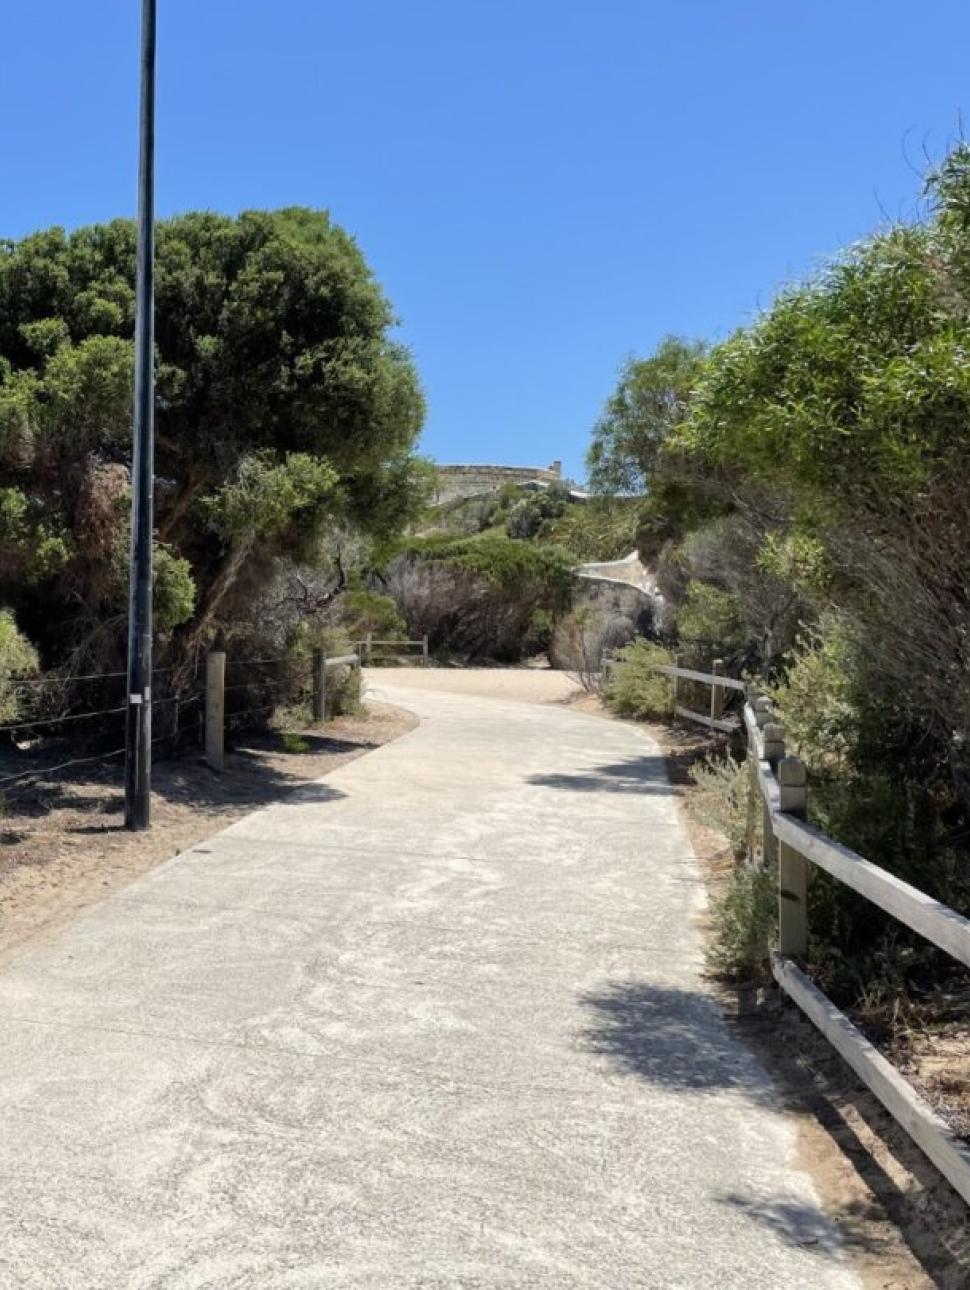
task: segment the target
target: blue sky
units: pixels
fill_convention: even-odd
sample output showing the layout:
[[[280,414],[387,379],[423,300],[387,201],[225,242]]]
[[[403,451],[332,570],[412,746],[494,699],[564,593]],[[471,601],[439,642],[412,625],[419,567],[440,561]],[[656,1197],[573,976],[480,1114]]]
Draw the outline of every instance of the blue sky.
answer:
[[[588,434],[625,356],[648,351],[668,330],[716,339],[751,317],[779,285],[885,220],[915,214],[924,146],[939,156],[969,106],[970,5],[942,0],[920,6],[893,0],[444,0],[274,0],[160,0],[158,213],[300,204],[325,207],[356,236],[401,317],[401,337],[414,351],[430,403],[423,448],[439,460],[542,464],[557,456],[579,477]],[[49,223],[73,226],[134,211],[136,163],[137,0],[48,0],[4,7],[0,86],[0,236],[17,236]]]

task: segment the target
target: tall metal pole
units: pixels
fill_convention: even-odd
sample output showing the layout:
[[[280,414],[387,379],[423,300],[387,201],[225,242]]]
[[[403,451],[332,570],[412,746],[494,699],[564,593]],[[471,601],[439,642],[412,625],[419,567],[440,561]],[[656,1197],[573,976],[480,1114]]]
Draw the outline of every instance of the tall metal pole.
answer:
[[[142,0],[140,143],[136,299],[134,413],[128,661],[128,700],[126,722],[125,822],[128,829],[145,830],[150,825],[152,629],[152,566],[154,430],[154,168],[156,0]]]

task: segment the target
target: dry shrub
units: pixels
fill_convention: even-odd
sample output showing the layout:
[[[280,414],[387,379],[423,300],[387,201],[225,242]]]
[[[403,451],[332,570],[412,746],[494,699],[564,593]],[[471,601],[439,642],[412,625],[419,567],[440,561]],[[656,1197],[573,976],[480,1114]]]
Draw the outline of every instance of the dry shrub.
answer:
[[[574,611],[558,622],[553,632],[550,648],[550,661],[553,666],[569,673],[589,692],[597,692],[601,688],[604,656],[628,644],[636,634],[635,625],[627,616],[615,614],[602,615],[587,606]]]

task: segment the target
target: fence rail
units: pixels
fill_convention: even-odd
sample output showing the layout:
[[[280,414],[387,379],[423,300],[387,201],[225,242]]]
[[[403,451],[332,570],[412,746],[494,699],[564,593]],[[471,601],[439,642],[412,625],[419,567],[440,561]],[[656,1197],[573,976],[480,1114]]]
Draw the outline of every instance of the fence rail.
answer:
[[[808,942],[807,888],[810,864],[822,869],[970,968],[970,920],[861,856],[807,822],[807,769],[798,757],[786,756],[784,728],[776,722],[770,701],[751,692],[743,713],[750,767],[748,834],[749,862],[754,863],[753,826],[759,798],[763,814],[762,864],[778,863],[778,951],[772,955],[772,973],[779,986],[811,1020],[965,1200],[970,1205],[970,1149],[825,994],[818,989],[794,961],[806,955]]]
[[[421,651],[422,666],[429,667],[429,639],[427,635],[420,639],[414,640],[399,639],[381,640],[369,636],[356,644],[363,665],[373,666],[375,662],[384,661],[406,656],[392,653],[380,653],[375,660],[374,653],[375,648],[382,650],[397,647],[409,648],[414,647]]]

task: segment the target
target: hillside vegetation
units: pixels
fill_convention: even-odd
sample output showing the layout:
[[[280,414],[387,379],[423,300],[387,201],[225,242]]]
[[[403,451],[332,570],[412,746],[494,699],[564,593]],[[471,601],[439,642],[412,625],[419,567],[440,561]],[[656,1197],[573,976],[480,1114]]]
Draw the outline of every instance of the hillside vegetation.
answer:
[[[786,288],[754,323],[709,349],[669,337],[653,357],[624,370],[617,395],[595,435],[589,464],[605,491],[641,478],[645,494],[637,542],[674,611],[682,640],[700,662],[721,653],[734,667],[769,678],[789,739],[810,765],[812,813],[830,833],[964,911],[970,909],[970,581],[965,568],[970,536],[970,494],[965,465],[970,444],[970,148],[962,144],[927,178],[925,220],[884,229],[830,262],[809,280]],[[925,956],[876,910],[820,877],[814,881],[812,927],[833,974],[858,971],[858,985],[876,961],[890,958],[904,974]]]

